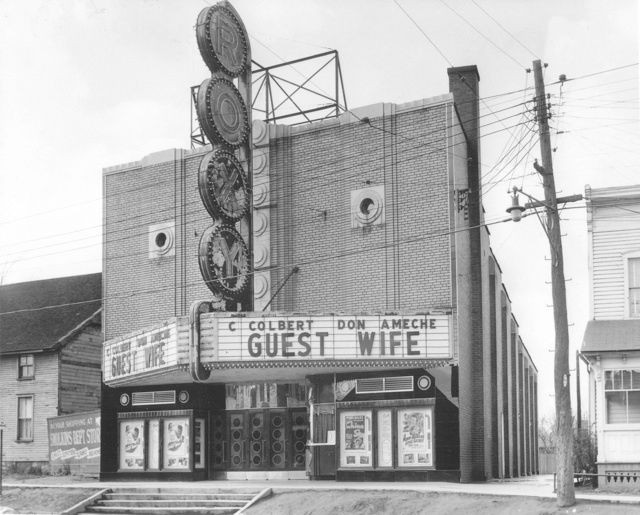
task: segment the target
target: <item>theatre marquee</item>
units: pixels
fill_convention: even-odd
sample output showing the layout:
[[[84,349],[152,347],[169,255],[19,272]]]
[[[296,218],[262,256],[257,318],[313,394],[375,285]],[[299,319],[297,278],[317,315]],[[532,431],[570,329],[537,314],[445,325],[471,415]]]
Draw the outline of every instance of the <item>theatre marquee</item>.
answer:
[[[335,360],[415,360],[420,359],[439,360],[452,358],[451,345],[450,314],[433,314],[402,316],[381,315],[365,316],[322,316],[310,315],[272,316],[221,316],[209,313],[203,326],[203,352],[210,348],[213,361],[219,362],[238,361],[312,361]]]

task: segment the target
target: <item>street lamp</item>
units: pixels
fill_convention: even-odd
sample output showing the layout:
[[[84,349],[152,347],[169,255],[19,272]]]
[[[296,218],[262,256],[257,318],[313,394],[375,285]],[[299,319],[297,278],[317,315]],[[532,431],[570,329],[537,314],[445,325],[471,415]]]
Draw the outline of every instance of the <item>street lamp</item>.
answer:
[[[519,196],[517,195],[518,189],[514,185],[513,190],[512,201],[512,205],[508,208],[506,210],[507,213],[510,213],[512,221],[518,222],[522,219],[525,208],[519,205]]]

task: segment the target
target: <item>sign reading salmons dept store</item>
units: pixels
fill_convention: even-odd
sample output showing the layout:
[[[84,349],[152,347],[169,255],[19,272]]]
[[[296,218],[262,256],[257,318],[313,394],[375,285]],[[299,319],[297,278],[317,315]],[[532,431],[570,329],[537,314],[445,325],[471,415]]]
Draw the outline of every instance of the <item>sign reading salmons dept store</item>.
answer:
[[[361,359],[446,359],[451,357],[450,342],[450,315],[380,316],[300,316],[260,317],[217,317],[217,341],[213,342],[215,360],[222,361]]]

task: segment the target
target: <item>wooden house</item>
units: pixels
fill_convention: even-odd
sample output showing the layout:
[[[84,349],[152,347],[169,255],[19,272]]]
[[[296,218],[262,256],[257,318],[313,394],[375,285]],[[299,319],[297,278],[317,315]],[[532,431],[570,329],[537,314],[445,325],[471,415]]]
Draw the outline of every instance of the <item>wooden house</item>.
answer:
[[[598,475],[606,476],[599,479],[599,488],[604,490],[639,489],[640,484],[634,481],[640,473],[640,185],[601,188],[586,187],[590,305],[590,315],[584,334],[581,351],[589,362],[589,425],[596,433],[598,455],[597,460]]]
[[[4,465],[21,469],[49,465],[49,450],[47,419],[56,416],[99,409],[101,401],[102,291],[102,273],[42,280],[0,286],[0,394],[2,398],[0,405],[0,421],[5,423],[2,461]]]

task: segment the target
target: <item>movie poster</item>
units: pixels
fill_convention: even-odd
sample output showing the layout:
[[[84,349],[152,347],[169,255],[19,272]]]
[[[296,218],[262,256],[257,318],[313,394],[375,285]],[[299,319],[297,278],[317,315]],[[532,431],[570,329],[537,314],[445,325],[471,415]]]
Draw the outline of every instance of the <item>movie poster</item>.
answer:
[[[377,414],[378,416],[378,431],[377,435],[378,449],[378,467],[393,467],[392,443],[393,439],[392,432],[392,414],[391,410],[379,410]]]
[[[148,420],[148,434],[147,467],[151,470],[158,470],[160,467],[160,421],[157,419]]]
[[[185,418],[183,419],[167,419],[163,421],[164,451],[164,469],[189,469],[189,419]]]
[[[144,420],[124,420],[120,422],[120,470],[144,470]]]
[[[358,412],[341,412],[341,456],[340,460],[341,466],[348,467],[372,467],[371,419],[371,411],[360,411]]]
[[[429,467],[433,466],[432,432],[432,408],[411,408],[407,409],[398,410],[398,440],[399,466],[410,467]]]

